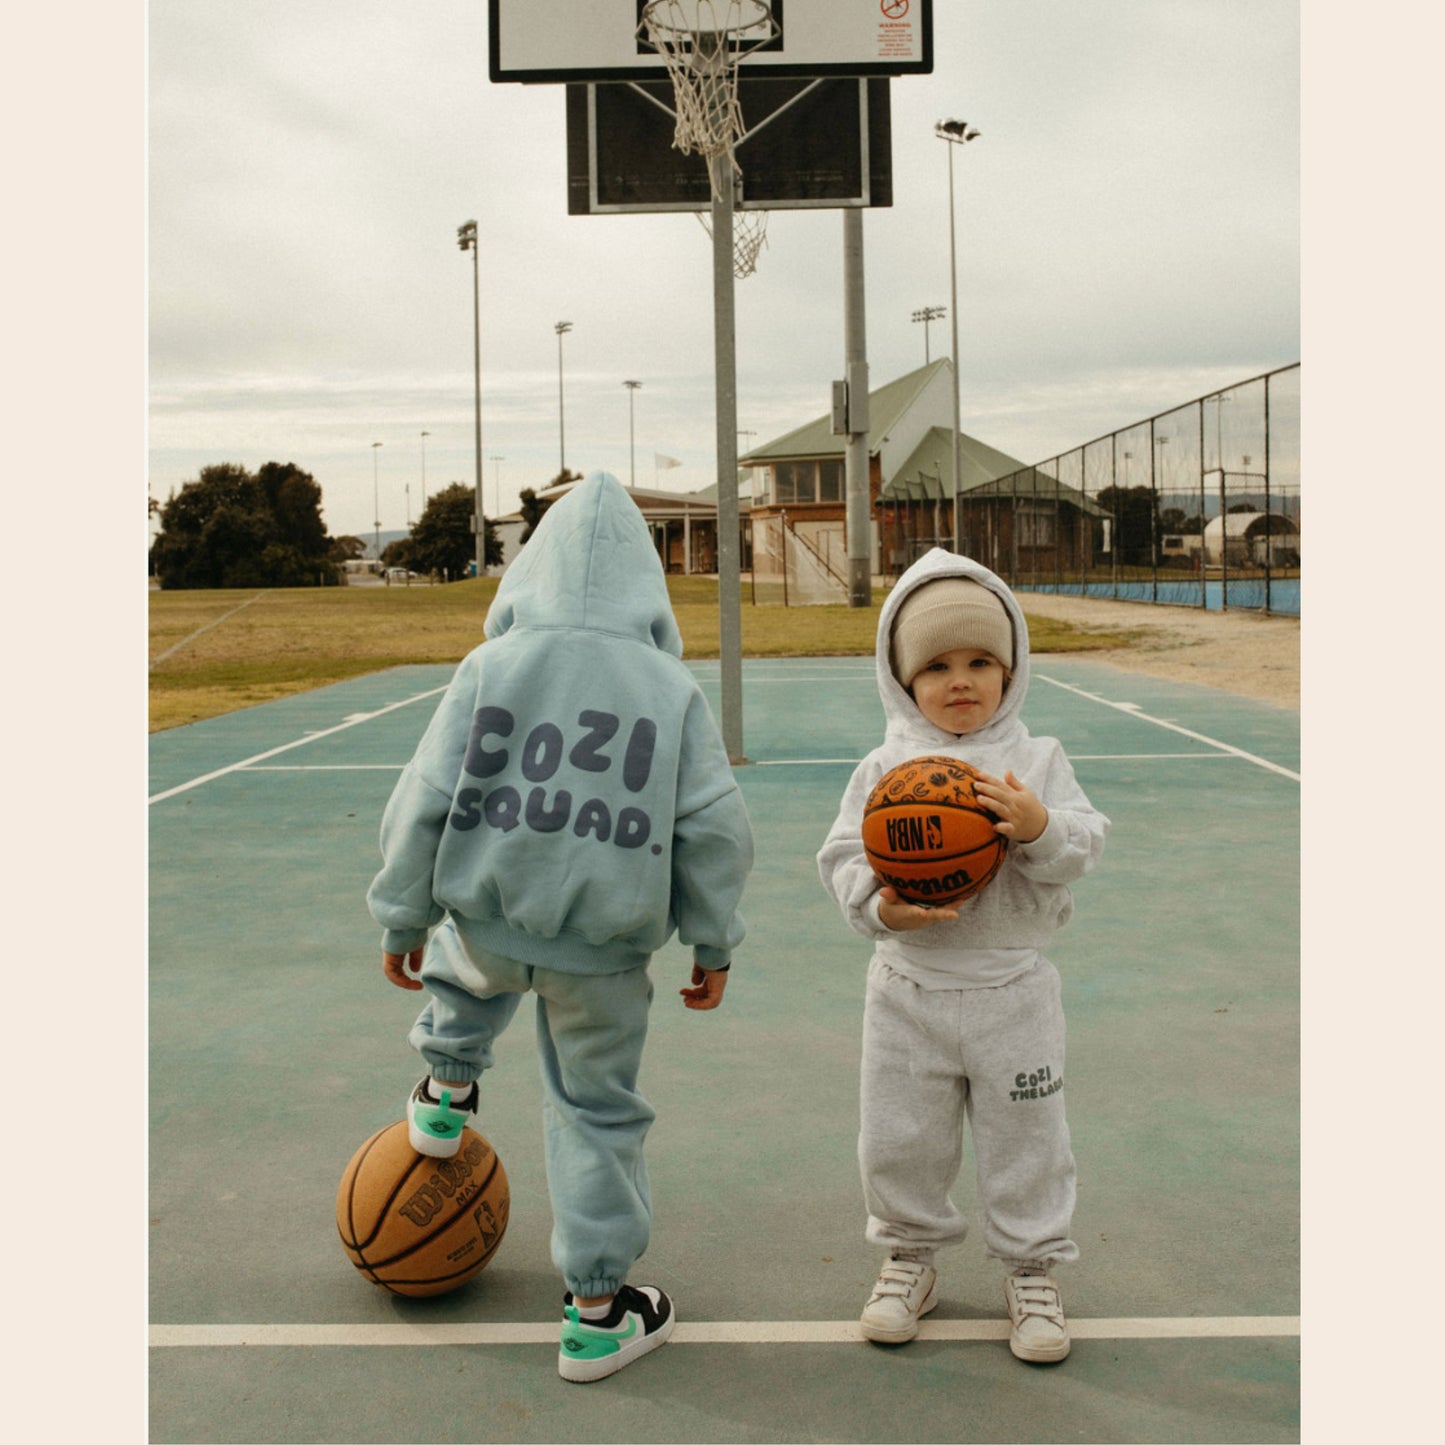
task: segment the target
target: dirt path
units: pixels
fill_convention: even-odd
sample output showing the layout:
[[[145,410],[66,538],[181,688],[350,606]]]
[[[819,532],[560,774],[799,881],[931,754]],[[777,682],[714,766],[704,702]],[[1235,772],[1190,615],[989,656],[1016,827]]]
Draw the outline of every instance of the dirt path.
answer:
[[[1296,709],[1300,706],[1300,622],[1297,618],[1269,616],[1238,610],[1219,612],[1020,591],[1018,595],[1025,612],[1070,623],[1126,631],[1132,636],[1129,647],[1088,654],[1122,668],[1172,680],[1208,686]]]

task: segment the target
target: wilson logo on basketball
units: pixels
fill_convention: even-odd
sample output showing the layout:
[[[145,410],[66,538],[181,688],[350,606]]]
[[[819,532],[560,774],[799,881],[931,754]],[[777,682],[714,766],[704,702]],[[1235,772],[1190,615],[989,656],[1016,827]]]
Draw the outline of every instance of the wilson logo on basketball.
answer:
[[[487,1147],[479,1138],[473,1137],[457,1155],[447,1160],[439,1160],[428,1181],[404,1202],[397,1206],[398,1212],[413,1224],[423,1227],[439,1213],[447,1200],[456,1197],[461,1204],[475,1195],[481,1185],[472,1177],[487,1153]]]
[[[952,901],[963,891],[972,887],[975,878],[966,870],[961,868],[937,877],[916,877],[892,875],[881,869],[875,862],[874,870],[882,883],[893,887],[901,894],[920,901]]]

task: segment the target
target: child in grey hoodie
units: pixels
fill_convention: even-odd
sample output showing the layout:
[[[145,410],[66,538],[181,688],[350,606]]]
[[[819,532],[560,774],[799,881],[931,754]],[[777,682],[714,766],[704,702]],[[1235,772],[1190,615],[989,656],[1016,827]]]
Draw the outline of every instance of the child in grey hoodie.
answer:
[[[1064,1024],[1059,973],[1040,951],[1073,911],[1068,884],[1091,870],[1101,854],[1109,821],[1089,804],[1058,741],[1032,737],[1020,716],[1030,677],[1027,626],[1016,601],[1002,580],[973,560],[935,548],[906,570],[881,609],[875,664],[886,724],[884,740],[856,768],[818,858],[822,882],[852,928],[874,942],[865,1006],[859,1149],[870,1239],[889,1255],[860,1320],[864,1337],[887,1344],[908,1341],[937,1302],[935,1252],[963,1241],[969,1227],[948,1196],[961,1165],[965,1117],[972,1133],[986,1250],[1010,1268],[1005,1284],[1013,1354],[1031,1362],[1064,1359],[1071,1342],[1052,1265],[1079,1256],[1069,1232],[1075,1199],[1075,1168],[1064,1111]],[[977,788],[1007,843],[1004,864],[981,893],[949,907],[926,908],[905,903],[872,872],[860,836],[864,801],[879,777],[903,761],[929,753],[959,757],[985,774]]]
[[[555,504],[501,582],[485,622],[485,642],[464,659],[386,807],[381,830],[383,866],[368,891],[369,908],[383,932],[383,971],[392,984],[431,993],[410,1037],[430,1069],[406,1104],[411,1143],[422,1154],[451,1158],[479,1105],[479,1078],[526,991],[534,992],[543,1081],[547,1171],[554,1216],[552,1257],[567,1285],[558,1372],[571,1381],[601,1379],[667,1340],[676,1316],[663,1290],[626,1284],[649,1240],[652,1208],[642,1144],[655,1113],[637,1087],[651,995],[648,959],[674,933],[694,951],[691,984],[680,991],[686,1008],[711,1011],[722,1002],[732,952],[745,934],[738,906],[753,854],[747,813],[706,698],[681,660],[682,646],[658,557],[636,503],[615,479],[599,471]]]

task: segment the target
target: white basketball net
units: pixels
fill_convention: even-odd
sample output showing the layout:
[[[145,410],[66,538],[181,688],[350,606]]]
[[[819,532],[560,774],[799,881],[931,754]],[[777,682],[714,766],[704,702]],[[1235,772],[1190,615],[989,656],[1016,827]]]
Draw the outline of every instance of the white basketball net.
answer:
[[[643,11],[641,29],[666,65],[674,90],[676,124],[673,145],[684,154],[697,153],[707,161],[713,198],[720,200],[723,174],[740,175],[734,147],[743,134],[743,118],[737,95],[739,58],[771,40],[778,31],[769,6],[761,0],[653,0]],[[740,278],[752,273],[766,236],[766,211],[734,213],[734,272]],[[726,155],[731,166],[717,164]]]

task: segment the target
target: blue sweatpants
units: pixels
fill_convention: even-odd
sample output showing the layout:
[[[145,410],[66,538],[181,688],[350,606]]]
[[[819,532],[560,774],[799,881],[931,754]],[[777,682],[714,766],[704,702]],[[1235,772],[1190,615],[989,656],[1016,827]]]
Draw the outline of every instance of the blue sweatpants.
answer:
[[[552,1259],[573,1295],[589,1298],[615,1293],[649,1242],[652,1210],[643,1144],[655,1113],[637,1087],[653,989],[646,966],[607,975],[583,975],[530,966],[494,955],[469,955],[449,918],[434,931],[424,954],[421,977],[431,996],[409,1036],[436,1079],[467,1084],[493,1065],[493,1043],[511,1021],[525,992],[536,994],[536,1023],[544,1093],[544,1125],[547,1177],[553,1212]]]

